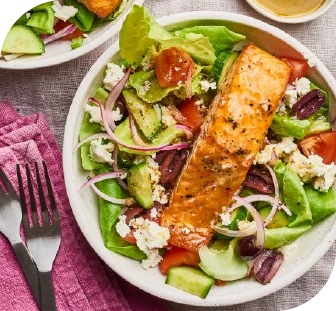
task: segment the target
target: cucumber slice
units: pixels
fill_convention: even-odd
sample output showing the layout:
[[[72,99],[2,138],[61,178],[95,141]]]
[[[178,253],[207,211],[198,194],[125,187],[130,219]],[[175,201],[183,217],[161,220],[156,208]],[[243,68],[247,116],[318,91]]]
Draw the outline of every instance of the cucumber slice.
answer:
[[[230,69],[239,56],[239,52],[231,51],[224,51],[217,57],[216,61],[213,66],[212,70],[211,75],[216,81],[219,88],[225,79]]]
[[[149,169],[146,163],[140,163],[140,164],[132,166],[127,175],[128,188],[130,193],[135,199],[139,204],[141,206],[146,209],[151,208],[154,204],[152,196],[151,181]]]
[[[180,266],[178,267],[174,267],[169,269],[165,283],[172,286],[199,297],[204,299],[208,294],[215,280],[209,276],[199,269],[191,267],[185,266]]]
[[[312,135],[330,131],[331,130],[331,126],[329,122],[325,116],[322,115],[315,119],[308,132],[307,131],[307,135]]]
[[[156,105],[152,105],[140,99],[135,93],[130,90],[124,90],[122,93],[125,99],[127,107],[134,118],[140,129],[147,140],[151,141],[157,136],[162,124],[161,121],[161,109]]]
[[[24,25],[14,25],[10,30],[7,35],[4,42],[1,50],[3,53],[24,54],[41,54],[45,52],[45,49],[43,41],[41,39],[31,28]]]
[[[289,223],[293,221],[294,219],[286,214],[282,211],[277,211],[271,222],[268,226],[267,228],[270,229],[280,228],[287,227]],[[271,211],[271,207],[269,206],[262,208],[259,211],[259,213],[262,219],[265,220]]]

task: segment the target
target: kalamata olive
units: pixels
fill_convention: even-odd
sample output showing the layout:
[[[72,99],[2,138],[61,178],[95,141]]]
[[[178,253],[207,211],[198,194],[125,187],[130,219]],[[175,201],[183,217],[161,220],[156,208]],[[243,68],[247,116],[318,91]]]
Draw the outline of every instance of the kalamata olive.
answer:
[[[125,221],[127,224],[129,223],[131,219],[135,218],[137,216],[141,216],[139,215],[145,211],[145,209],[139,206],[135,205],[130,208],[130,209],[126,211],[125,215],[126,217]]]
[[[253,267],[254,273],[255,278],[261,283],[265,285],[266,284],[270,282],[275,275],[279,269],[284,259],[284,257],[282,253],[276,250],[265,249],[259,256],[256,260]]]
[[[184,149],[180,150],[173,150],[169,152],[168,153],[166,157],[162,163],[160,168],[161,176],[161,181],[163,184],[174,181],[177,177],[181,170],[186,160],[188,155],[188,151]]]
[[[162,151],[157,153],[156,154],[155,158],[154,160],[159,164],[161,164],[164,160],[168,154],[168,151]]]
[[[236,251],[237,253],[243,260],[248,261],[253,259],[258,256],[261,252],[262,250],[262,246],[256,246],[255,244],[256,236],[254,235],[250,235],[238,241]]]
[[[275,190],[271,175],[270,174],[268,170],[256,166],[252,166],[248,172],[248,173],[244,182],[245,185],[250,188],[264,194],[269,194],[274,193]]]
[[[296,115],[299,120],[307,119],[315,113],[316,113],[319,108],[324,104],[325,100],[325,95],[318,89],[314,89],[309,92],[300,98],[293,106],[290,113],[291,117]]]
[[[123,115],[122,119],[118,121],[115,122],[117,126],[118,125],[121,124],[126,118],[128,116],[128,112],[125,101],[124,97],[121,94],[116,101],[115,105],[116,109],[119,108],[120,114]]]

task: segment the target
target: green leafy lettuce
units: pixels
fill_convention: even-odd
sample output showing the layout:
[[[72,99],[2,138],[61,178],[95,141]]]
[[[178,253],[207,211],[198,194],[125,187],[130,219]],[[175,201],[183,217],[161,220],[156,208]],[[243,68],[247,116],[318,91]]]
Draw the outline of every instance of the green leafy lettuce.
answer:
[[[203,65],[211,65],[216,61],[215,51],[209,39],[200,34],[191,33],[187,34],[185,38],[177,37],[170,33],[158,24],[151,16],[149,12],[146,8],[134,5],[131,11],[126,18],[120,32],[120,50],[121,56],[131,64],[139,65],[146,54],[150,46],[154,45],[155,47],[159,46],[164,49],[175,46],[183,49],[189,53],[195,60],[200,62]]]
[[[292,169],[290,165],[287,165],[285,173],[283,179],[283,187],[284,197],[285,203],[289,210],[297,216],[295,220],[288,225],[289,228],[295,227],[301,225],[312,225],[312,215],[308,199],[302,184],[299,177],[296,172]]]
[[[83,31],[88,31],[90,30],[92,25],[95,18],[95,14],[87,9],[82,3],[80,3],[76,0],[65,0],[65,4],[71,6],[72,6],[78,9],[78,11],[75,16],[70,18],[69,21]]]
[[[207,274],[217,279],[225,281],[232,281],[237,280],[243,278],[247,276],[248,268],[247,262],[239,258],[235,253],[235,248],[237,243],[237,239],[235,239],[230,242],[229,247],[223,246],[222,248],[218,247],[209,247],[211,248],[204,247],[200,249],[199,253],[201,261],[199,265],[202,270]]]
[[[54,22],[55,18],[53,9],[51,7],[53,4],[53,2],[49,2],[41,4],[35,7],[31,10],[32,13],[26,25],[32,27],[37,33],[46,34],[52,34],[53,32]]]
[[[72,49],[76,49],[82,46],[83,45],[84,39],[82,38],[74,38],[73,40],[72,38],[71,47]]]
[[[274,171],[276,175],[278,181],[279,187],[280,188],[284,187],[283,186],[283,180],[285,173],[286,169],[286,166],[281,160],[277,160],[277,161],[274,167]]]
[[[141,260],[146,259],[146,255],[134,244],[129,243],[123,240],[120,236],[116,231],[116,225],[122,206],[108,202],[101,198],[99,198],[99,217],[101,230],[103,237],[104,243],[107,248],[113,251],[123,255],[137,260]],[[117,181],[112,179],[99,182],[96,184],[99,190],[108,195],[115,198],[122,199],[126,197],[124,192],[117,182]],[[104,169],[97,170],[97,175],[99,175],[107,172],[110,170]]]
[[[179,37],[186,38],[188,34],[200,34],[208,38],[210,42],[215,50],[217,55],[222,51],[226,50],[231,49],[238,43],[246,39],[245,35],[238,34],[230,30],[224,26],[196,26],[192,27],[179,30],[174,32],[174,35]]]
[[[128,0],[122,0],[118,7],[115,11],[105,18],[103,19],[106,21],[110,21],[114,20],[122,14],[125,9]]]
[[[306,194],[309,202],[312,215],[312,219],[314,223],[336,212],[336,198],[334,190],[331,187],[328,192],[321,192],[315,189],[310,185],[306,185],[304,188]]]

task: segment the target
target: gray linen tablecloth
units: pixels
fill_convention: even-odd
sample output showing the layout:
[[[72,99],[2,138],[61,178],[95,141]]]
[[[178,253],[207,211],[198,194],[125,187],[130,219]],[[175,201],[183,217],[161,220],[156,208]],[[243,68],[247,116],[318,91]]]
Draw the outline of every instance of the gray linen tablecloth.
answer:
[[[115,39],[105,44],[96,50],[78,59],[62,65],[42,69],[27,71],[14,71],[0,70],[0,100],[7,100],[16,107],[21,114],[27,115],[40,111],[44,112],[60,146],[63,141],[64,128],[69,107],[80,83],[89,69],[97,59],[112,43]],[[336,54],[336,27],[334,19],[336,15],[336,6],[323,16],[313,22],[297,25],[288,25],[276,23],[262,16],[256,12],[243,0],[147,0],[146,5],[155,17],[186,11],[207,10],[226,11],[244,14],[263,20],[284,30],[299,40],[316,54],[324,63],[334,76],[336,76],[335,58]],[[325,284],[329,277],[334,264],[336,245],[307,273],[291,285],[268,297],[252,302],[227,308],[219,308],[223,310],[238,311],[244,310],[259,311],[287,310],[303,304],[317,294]],[[172,309],[185,311],[194,310],[219,310],[215,308],[198,308],[171,303]]]

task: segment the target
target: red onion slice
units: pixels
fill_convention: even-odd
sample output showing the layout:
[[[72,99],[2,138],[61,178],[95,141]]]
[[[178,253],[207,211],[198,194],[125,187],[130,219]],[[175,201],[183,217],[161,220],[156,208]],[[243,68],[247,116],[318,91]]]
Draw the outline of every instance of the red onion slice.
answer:
[[[268,165],[266,165],[266,166],[270,173],[272,177],[273,182],[275,191],[275,196],[271,212],[265,220],[265,227],[267,227],[272,220],[276,212],[279,205],[279,186],[276,175],[272,168]]]
[[[191,98],[192,96],[192,71],[191,73],[192,69],[192,64],[190,64],[190,65],[187,72],[186,77],[186,94],[187,98]]]
[[[181,113],[175,105],[170,105],[169,108],[170,111],[175,119],[176,119],[178,123],[183,125],[189,128],[190,127],[190,123],[187,120]]]
[[[146,145],[143,141],[138,134],[137,129],[134,120],[135,119],[131,116],[133,115],[129,115],[130,130],[131,130],[132,137],[134,141],[138,146],[142,146],[145,147]]]
[[[183,125],[177,125],[179,124],[175,125],[175,127],[183,130],[186,135],[188,140],[192,140],[193,138],[193,132],[187,127]]]
[[[112,113],[116,102],[127,82],[130,75],[130,70],[129,68],[123,77],[114,87],[111,91],[107,99],[106,98],[105,107],[106,115],[110,128],[114,131],[116,127],[115,122],[113,118],[113,114]]]
[[[67,35],[72,34],[75,30],[76,32],[77,27],[73,25],[70,25],[66,27],[58,32],[54,34],[45,36],[41,36],[41,38],[43,41],[45,45],[49,43],[59,39]]]
[[[107,172],[109,173],[104,173],[100,175],[96,176],[88,181],[82,185],[81,189],[84,189],[100,181],[107,180],[107,179],[124,178],[126,177],[127,173],[121,172]]]
[[[83,140],[78,143],[73,150],[73,152],[75,152],[84,144],[89,141],[96,139],[109,139],[110,141],[111,137],[108,134],[104,133],[97,133],[99,134],[94,134],[89,136]]]
[[[132,205],[134,202],[133,198],[123,199],[121,199],[113,198],[107,195],[102,192],[93,184],[91,184],[91,186],[94,191],[98,196],[107,201],[114,204],[125,205]]]
[[[117,144],[115,144],[114,147],[112,158],[113,159],[113,163],[112,165],[114,172],[125,172],[118,168],[118,156],[119,148]],[[128,191],[128,187],[124,181],[122,179],[118,178],[117,177],[117,181],[122,188],[127,191]]]

